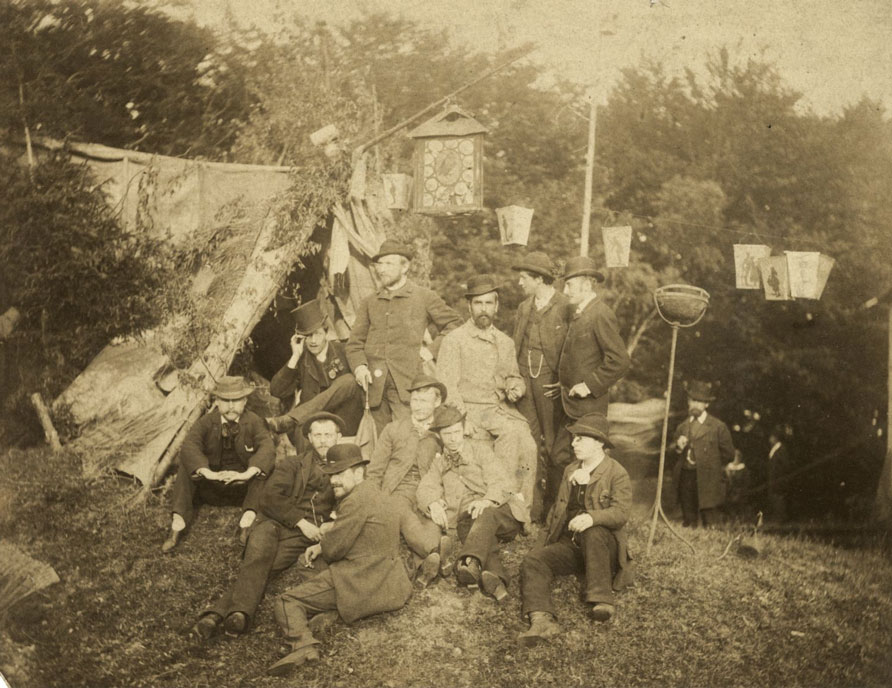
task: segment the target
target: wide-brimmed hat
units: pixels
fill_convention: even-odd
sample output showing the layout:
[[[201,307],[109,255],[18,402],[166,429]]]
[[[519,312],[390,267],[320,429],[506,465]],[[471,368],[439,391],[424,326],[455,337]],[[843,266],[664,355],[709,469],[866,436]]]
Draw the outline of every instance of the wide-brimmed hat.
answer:
[[[376,261],[380,258],[387,255],[400,255],[405,257],[410,260],[413,258],[414,254],[412,247],[401,243],[391,239],[386,239],[381,245],[377,253],[372,257],[372,261]]]
[[[591,258],[587,256],[576,256],[567,260],[563,276],[565,280],[579,276],[587,276],[595,278],[599,283],[605,280],[603,273],[598,270],[595,261]]]
[[[554,266],[550,258],[543,252],[535,251],[529,253],[518,263],[512,266],[512,270],[517,271],[523,271],[553,279],[554,277]]]
[[[498,292],[500,286],[493,275],[489,274],[484,274],[480,275],[475,275],[469,278],[465,298],[471,298],[492,292]]]
[[[218,380],[212,394],[214,397],[225,400],[238,400],[249,396],[254,390],[253,386],[246,381],[244,377],[240,376],[224,376]]]
[[[451,405],[442,405],[435,410],[432,424],[430,426],[430,431],[438,431],[461,422],[465,419],[466,414],[460,411],[455,407]]]
[[[322,472],[329,475],[340,473],[354,466],[368,464],[369,460],[363,457],[360,447],[352,443],[345,443],[343,444],[338,444],[328,449],[326,456],[326,463],[320,467]]]
[[[690,399],[705,402],[711,402],[716,398],[712,391],[712,387],[711,383],[695,380],[689,383],[686,387],[687,394]]]
[[[293,310],[295,325],[295,331],[301,335],[310,335],[324,325],[325,318],[318,300],[314,299],[305,303]]]
[[[441,402],[445,402],[447,395],[447,390],[445,384],[444,384],[432,376],[425,374],[419,374],[413,379],[411,384],[408,388],[409,393],[410,392],[430,387],[434,387],[440,390],[441,396]]]
[[[302,432],[304,436],[308,436],[310,428],[314,422],[321,420],[329,420],[335,422],[339,430],[343,434],[345,431],[345,422],[340,416],[328,412],[320,411],[309,416],[302,424]]]
[[[583,416],[577,420],[567,428],[570,433],[574,435],[582,435],[592,437],[602,442],[605,448],[612,448],[613,445],[609,438],[609,425],[606,415],[599,413],[590,413]]]

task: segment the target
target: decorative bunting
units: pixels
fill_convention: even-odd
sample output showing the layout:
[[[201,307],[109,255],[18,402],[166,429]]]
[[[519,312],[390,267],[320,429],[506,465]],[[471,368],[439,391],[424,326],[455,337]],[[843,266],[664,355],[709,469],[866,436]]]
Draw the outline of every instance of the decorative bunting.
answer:
[[[767,245],[757,244],[734,244],[734,253],[736,289],[758,289],[762,288],[759,260],[770,257],[770,249]]]
[[[388,208],[395,209],[405,210],[409,208],[409,204],[412,185],[412,177],[408,175],[399,173],[393,174],[382,174],[384,189],[385,202]]]
[[[602,238],[604,246],[606,267],[610,268],[619,267],[629,267],[630,250],[632,231],[632,226],[618,226],[616,227],[602,227]]]
[[[526,246],[528,241],[534,209],[513,205],[496,209],[502,245],[509,245],[513,244]]]
[[[791,295],[795,298],[820,299],[822,293],[834,263],[833,259],[818,252],[785,251],[788,263]]]
[[[786,256],[772,256],[758,260],[766,300],[773,301],[791,300],[787,260]]]

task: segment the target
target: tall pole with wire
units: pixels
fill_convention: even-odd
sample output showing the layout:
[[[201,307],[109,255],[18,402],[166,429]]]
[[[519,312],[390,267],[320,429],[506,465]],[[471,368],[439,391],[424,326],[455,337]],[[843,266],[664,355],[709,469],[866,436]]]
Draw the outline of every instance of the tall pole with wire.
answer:
[[[594,89],[591,89],[588,94],[590,101],[590,109],[585,181],[582,224],[581,229],[579,252],[579,256],[587,256],[589,251],[590,235],[590,221],[592,201],[593,170],[594,164],[597,103]]]

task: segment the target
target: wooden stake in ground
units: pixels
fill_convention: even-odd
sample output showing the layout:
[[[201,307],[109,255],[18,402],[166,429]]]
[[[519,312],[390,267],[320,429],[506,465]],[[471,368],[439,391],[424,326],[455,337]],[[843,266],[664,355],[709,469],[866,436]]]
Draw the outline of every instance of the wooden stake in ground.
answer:
[[[54,452],[59,452],[62,448],[58,434],[53,425],[48,409],[39,393],[34,393],[29,397],[34,406],[41,424],[43,428],[47,442],[51,447]]]

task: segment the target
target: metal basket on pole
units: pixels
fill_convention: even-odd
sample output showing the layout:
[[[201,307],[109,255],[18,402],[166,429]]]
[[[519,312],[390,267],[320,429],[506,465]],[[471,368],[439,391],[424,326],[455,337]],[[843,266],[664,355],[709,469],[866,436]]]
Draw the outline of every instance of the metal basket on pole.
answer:
[[[657,483],[650,530],[646,551],[648,555],[653,542],[658,518],[661,517],[671,532],[693,550],[693,546],[674,529],[663,511],[661,498],[664,476],[667,439],[678,332],[679,328],[694,326],[703,318],[709,303],[709,294],[703,289],[689,285],[675,284],[657,288],[654,292],[654,302],[660,316],[672,329],[672,334],[670,360]]]

